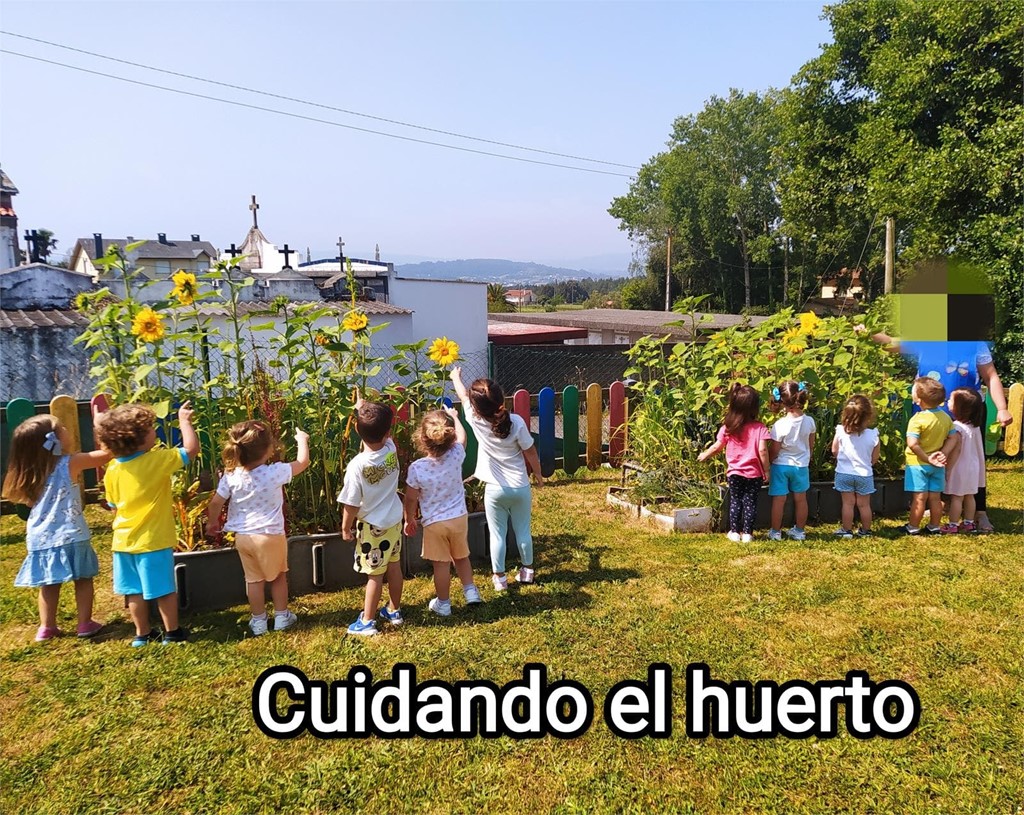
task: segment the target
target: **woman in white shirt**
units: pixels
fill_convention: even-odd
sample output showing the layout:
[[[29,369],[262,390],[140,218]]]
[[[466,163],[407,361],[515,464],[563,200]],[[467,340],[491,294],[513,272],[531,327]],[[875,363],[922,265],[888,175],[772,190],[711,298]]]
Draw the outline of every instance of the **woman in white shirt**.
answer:
[[[521,558],[521,567],[515,580],[522,584],[535,583],[531,527],[532,497],[528,473],[533,472],[537,486],[543,485],[539,459],[529,429],[523,419],[505,408],[503,391],[495,382],[489,379],[476,379],[467,390],[461,379],[461,368],[453,367],[450,375],[456,392],[466,409],[465,415],[477,438],[478,452],[475,476],[485,484],[485,509],[491,546],[492,580],[496,591],[507,590],[507,577],[505,573],[506,539],[508,525],[511,520]]]

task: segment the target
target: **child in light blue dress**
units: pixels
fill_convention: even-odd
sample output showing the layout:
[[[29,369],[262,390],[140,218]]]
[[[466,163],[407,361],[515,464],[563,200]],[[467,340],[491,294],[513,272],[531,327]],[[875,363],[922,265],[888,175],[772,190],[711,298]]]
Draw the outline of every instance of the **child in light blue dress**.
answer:
[[[44,414],[28,419],[15,429],[11,442],[8,470],[3,485],[3,498],[31,506],[26,529],[27,555],[15,579],[15,587],[39,587],[40,626],[35,641],[43,642],[60,635],[56,620],[61,584],[74,581],[78,617],[77,636],[81,638],[93,637],[103,626],[92,619],[93,597],[93,578],[98,572],[98,560],[91,543],[91,534],[83,514],[80,491],[75,481],[84,470],[100,467],[111,458],[105,451],[64,455],[62,450],[71,445],[71,436],[55,416]]]

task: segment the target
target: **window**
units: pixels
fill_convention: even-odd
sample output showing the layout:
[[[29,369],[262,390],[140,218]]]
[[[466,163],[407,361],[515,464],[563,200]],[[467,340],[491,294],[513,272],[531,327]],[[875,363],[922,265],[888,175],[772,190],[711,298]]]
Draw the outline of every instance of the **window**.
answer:
[[[169,260],[156,260],[152,262],[152,267],[154,274],[158,277],[170,277],[171,273],[171,265]]]

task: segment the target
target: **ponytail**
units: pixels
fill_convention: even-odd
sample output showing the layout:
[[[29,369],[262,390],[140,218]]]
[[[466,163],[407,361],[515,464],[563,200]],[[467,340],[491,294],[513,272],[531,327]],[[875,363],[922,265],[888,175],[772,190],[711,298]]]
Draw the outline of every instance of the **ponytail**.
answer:
[[[500,438],[505,439],[510,435],[511,429],[511,415],[503,404],[494,417],[491,418],[491,423],[492,431]]]
[[[222,459],[226,469],[231,470],[240,467],[249,468],[268,454],[274,452],[277,446],[275,438],[267,424],[263,422],[250,420],[238,423],[230,428],[222,452]]]
[[[512,424],[510,415],[504,404],[504,393],[497,383],[490,379],[482,378],[474,381],[468,391],[470,402],[475,413],[482,418],[490,423],[492,431],[498,438],[505,439],[510,436]]]

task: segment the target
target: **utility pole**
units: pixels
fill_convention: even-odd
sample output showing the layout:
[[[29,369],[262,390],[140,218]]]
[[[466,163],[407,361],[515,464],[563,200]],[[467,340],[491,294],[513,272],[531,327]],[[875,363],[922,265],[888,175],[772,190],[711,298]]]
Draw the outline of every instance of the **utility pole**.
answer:
[[[671,311],[671,296],[670,292],[671,276],[672,235],[671,231],[669,231],[667,237],[666,277],[665,290],[665,312]]]
[[[890,216],[886,220],[885,266],[884,293],[888,294],[892,293],[894,286],[895,242],[895,225],[894,218]]]

